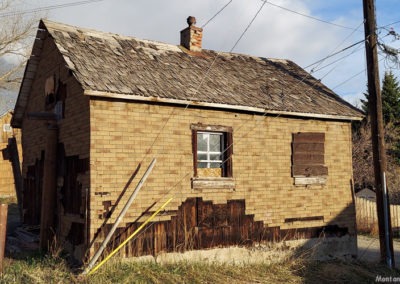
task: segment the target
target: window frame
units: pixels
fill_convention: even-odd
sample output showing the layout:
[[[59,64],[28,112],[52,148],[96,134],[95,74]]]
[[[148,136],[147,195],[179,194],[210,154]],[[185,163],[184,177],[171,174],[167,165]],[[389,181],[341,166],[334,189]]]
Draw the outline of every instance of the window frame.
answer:
[[[192,146],[193,166],[192,189],[211,188],[221,188],[234,189],[233,172],[233,165],[232,161],[233,157],[233,128],[228,126],[214,125],[207,125],[200,123],[196,124],[192,124],[190,127],[192,132]],[[223,165],[221,167],[222,171],[221,173],[221,177],[205,176],[199,176],[198,165],[198,150],[197,139],[199,133],[218,133],[223,136],[222,141],[223,139],[221,150],[223,154],[222,161]]]
[[[205,151],[197,149],[197,168],[199,168],[198,164],[201,163],[206,163],[207,165],[206,169],[207,168],[215,168],[211,166],[211,164],[216,163],[222,164],[222,169],[225,167],[224,162],[225,150],[224,152],[225,146],[225,140],[226,140],[224,132],[219,132],[201,131],[197,131],[197,139],[199,138],[199,134],[205,134],[207,138],[206,146],[207,148]],[[220,136],[219,151],[213,151],[212,152],[210,143],[211,135],[216,135]],[[211,155],[217,155],[221,158],[219,159],[214,159],[216,160],[211,159]],[[207,159],[199,159],[200,154],[206,155]]]

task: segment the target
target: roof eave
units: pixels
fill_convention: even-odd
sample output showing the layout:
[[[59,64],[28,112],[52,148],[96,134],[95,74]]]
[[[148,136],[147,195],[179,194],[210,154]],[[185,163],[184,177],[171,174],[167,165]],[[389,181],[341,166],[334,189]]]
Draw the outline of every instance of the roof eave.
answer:
[[[307,113],[284,111],[263,109],[263,108],[245,106],[237,105],[233,105],[217,103],[213,103],[194,101],[167,98],[153,97],[147,97],[138,95],[128,94],[124,94],[100,91],[92,90],[85,90],[83,94],[94,97],[98,97],[120,99],[135,101],[151,102],[156,103],[175,104],[189,106],[187,105],[194,106],[221,109],[258,113],[266,115],[270,114],[275,115],[290,116],[297,117],[310,118],[347,121],[360,121],[365,117],[361,116],[331,115],[327,114]]]

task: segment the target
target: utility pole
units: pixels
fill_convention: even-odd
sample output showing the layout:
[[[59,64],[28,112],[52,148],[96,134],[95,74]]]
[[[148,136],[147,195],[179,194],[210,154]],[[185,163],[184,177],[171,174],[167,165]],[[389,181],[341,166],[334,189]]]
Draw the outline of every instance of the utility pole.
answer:
[[[368,75],[369,109],[370,113],[373,155],[374,170],[376,193],[377,210],[379,231],[381,261],[387,264],[390,268],[394,268],[394,258],[392,234],[388,195],[386,188],[385,173],[387,168],[386,151],[384,139],[384,133],[382,109],[382,102],[380,88],[377,48],[376,21],[374,0],[363,0],[364,14],[365,24],[364,22],[365,37],[366,55]]]

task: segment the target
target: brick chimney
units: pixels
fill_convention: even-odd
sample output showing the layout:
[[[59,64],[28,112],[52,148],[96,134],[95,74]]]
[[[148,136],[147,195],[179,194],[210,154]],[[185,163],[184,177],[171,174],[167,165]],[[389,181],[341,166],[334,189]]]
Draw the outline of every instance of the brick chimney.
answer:
[[[202,35],[203,29],[195,26],[196,22],[196,21],[195,17],[189,16],[187,19],[188,27],[180,32],[181,34],[181,40],[180,44],[186,48],[191,51],[197,52],[201,52],[202,48]]]

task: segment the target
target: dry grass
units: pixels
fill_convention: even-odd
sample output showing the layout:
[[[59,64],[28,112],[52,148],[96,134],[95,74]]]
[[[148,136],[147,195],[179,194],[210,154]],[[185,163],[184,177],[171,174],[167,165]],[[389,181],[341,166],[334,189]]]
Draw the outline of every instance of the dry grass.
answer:
[[[126,261],[112,260],[91,276],[81,277],[77,272],[70,268],[62,258],[36,255],[22,260],[6,259],[4,272],[0,279],[0,283],[137,283],[373,283],[378,275],[400,277],[400,270],[389,270],[384,266],[355,261],[328,261],[324,262],[308,261],[303,258],[291,258],[275,263],[229,264],[208,262],[188,261],[181,261],[174,263],[167,263],[161,264],[154,261]]]
[[[6,258],[4,262],[4,266],[3,273],[0,277],[0,283],[74,283],[75,276],[69,268],[65,261],[60,258],[43,257],[43,256],[38,255],[36,256],[32,256],[21,260],[17,260]]]
[[[301,276],[293,275],[289,266],[285,265],[277,264],[270,265],[266,264],[238,265],[221,264],[217,263],[213,264],[201,262],[183,262],[161,265],[154,262],[145,262],[139,263],[126,262],[112,263],[91,277],[91,283],[189,283],[283,283],[301,283]]]

